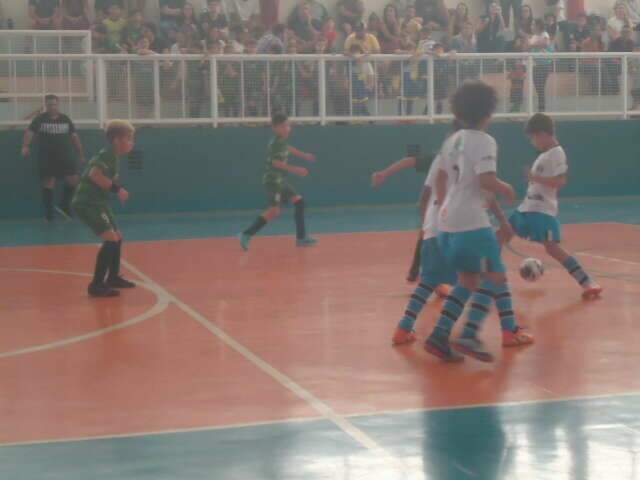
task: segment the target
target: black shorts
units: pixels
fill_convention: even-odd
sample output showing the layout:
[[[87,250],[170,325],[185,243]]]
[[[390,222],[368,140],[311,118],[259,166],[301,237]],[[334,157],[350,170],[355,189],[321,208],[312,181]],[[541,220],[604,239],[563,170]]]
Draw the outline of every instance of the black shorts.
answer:
[[[75,159],[71,156],[52,155],[48,157],[45,153],[39,156],[38,165],[40,178],[44,179],[49,178],[62,178],[75,175],[78,173],[78,169]]]
[[[285,182],[275,184],[266,184],[265,186],[267,193],[267,197],[269,206],[278,206],[289,203],[292,199],[298,195],[294,188],[290,185]]]

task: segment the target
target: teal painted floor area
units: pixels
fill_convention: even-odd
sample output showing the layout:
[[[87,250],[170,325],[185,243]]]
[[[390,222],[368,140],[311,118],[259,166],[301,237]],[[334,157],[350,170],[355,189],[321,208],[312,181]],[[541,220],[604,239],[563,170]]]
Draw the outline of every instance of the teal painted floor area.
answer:
[[[322,479],[417,480],[495,480],[510,479],[533,480],[572,480],[637,479],[640,475],[638,448],[640,444],[640,395],[623,396],[502,406],[373,415],[349,418],[350,422],[374,440],[395,459],[405,466],[403,474],[384,456],[366,449],[329,421],[319,420],[125,438],[20,446],[0,447],[0,478],[30,480],[126,479],[131,480],[318,480]]]
[[[144,241],[233,236],[248,226],[259,212],[239,212],[219,214],[175,214],[138,216],[118,215],[117,219],[127,241]],[[308,230],[312,233],[343,233],[358,232],[412,230],[418,227],[418,213],[416,205],[396,205],[383,207],[351,207],[328,209],[310,209],[308,213]],[[76,221],[68,222],[61,220],[48,225],[41,221],[0,222],[0,246],[45,245],[96,242],[96,237],[85,227]],[[616,222],[634,224],[640,224],[640,197],[589,197],[591,198],[562,199],[560,219],[562,223]],[[265,228],[263,235],[293,234],[294,228],[291,209],[286,209],[281,217]]]

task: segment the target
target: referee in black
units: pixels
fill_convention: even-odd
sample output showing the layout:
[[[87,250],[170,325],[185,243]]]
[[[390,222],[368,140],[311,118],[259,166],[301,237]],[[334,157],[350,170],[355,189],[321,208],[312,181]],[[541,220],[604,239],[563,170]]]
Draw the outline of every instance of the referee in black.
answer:
[[[52,221],[54,217],[54,191],[56,179],[64,179],[65,183],[60,206],[60,210],[66,217],[71,217],[71,210],[70,206],[76,186],[79,180],[78,167],[73,155],[71,145],[77,153],[80,164],[84,164],[85,160],[83,148],[74,124],[70,118],[59,111],[59,98],[55,95],[45,95],[45,101],[46,111],[35,117],[23,136],[22,156],[26,157],[30,156],[31,144],[35,136],[37,145],[39,174],[42,181],[42,193],[46,221]]]

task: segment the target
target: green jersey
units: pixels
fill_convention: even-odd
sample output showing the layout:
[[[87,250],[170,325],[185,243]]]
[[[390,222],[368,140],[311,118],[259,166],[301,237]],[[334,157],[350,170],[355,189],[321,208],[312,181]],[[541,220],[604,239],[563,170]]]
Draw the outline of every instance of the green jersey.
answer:
[[[107,204],[110,192],[104,190],[100,187],[89,177],[89,173],[94,166],[101,170],[102,174],[113,181],[118,175],[119,167],[119,159],[111,149],[103,149],[94,157],[90,161],[78,185],[73,202],[76,204],[86,204],[102,206]]]
[[[276,136],[270,141],[268,148],[268,155],[266,171],[263,180],[263,184],[279,184],[283,182],[286,177],[286,172],[274,166],[274,162],[279,161],[286,163],[288,162],[289,148],[287,141]]]

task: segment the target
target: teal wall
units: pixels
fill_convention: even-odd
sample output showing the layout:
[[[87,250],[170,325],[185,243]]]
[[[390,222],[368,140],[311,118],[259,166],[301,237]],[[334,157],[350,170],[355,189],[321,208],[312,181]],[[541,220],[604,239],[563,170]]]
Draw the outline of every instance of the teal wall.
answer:
[[[123,182],[133,195],[124,212],[145,213],[253,209],[265,205],[261,179],[270,132],[267,128],[230,128],[192,128],[140,129],[136,146],[144,153],[144,169],[132,171],[126,161],[122,165]],[[401,174],[379,190],[372,190],[369,185],[371,172],[404,155],[407,144],[421,144],[424,150],[437,149],[447,130],[447,125],[387,125],[358,125],[354,126],[299,126],[293,130],[291,144],[317,155],[318,162],[310,167],[310,177],[291,180],[306,197],[309,206],[324,206],[404,203],[416,201],[422,179],[411,172]],[[571,171],[569,185],[562,193],[567,196],[628,195],[640,194],[640,124],[632,121],[559,122],[559,136],[568,153]],[[0,164],[0,218],[19,218],[40,216],[39,192],[35,159],[25,160],[19,154],[22,133],[17,131],[0,132],[0,150],[5,154]],[[491,130],[499,145],[499,174],[522,191],[524,187],[523,170],[536,156],[523,133],[521,123],[496,123]],[[81,136],[88,154],[92,155],[104,144],[100,131],[82,131]]]

